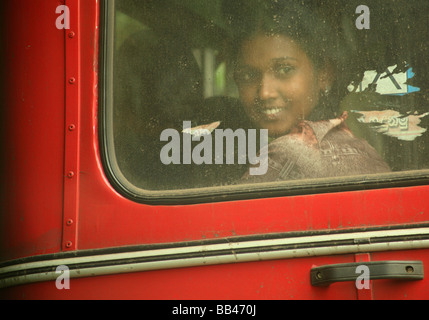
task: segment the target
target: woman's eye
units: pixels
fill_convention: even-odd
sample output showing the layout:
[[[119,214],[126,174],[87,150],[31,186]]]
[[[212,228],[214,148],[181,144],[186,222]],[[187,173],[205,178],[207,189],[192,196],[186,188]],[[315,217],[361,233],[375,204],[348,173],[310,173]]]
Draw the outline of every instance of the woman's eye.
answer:
[[[275,73],[279,75],[280,76],[286,76],[290,74],[294,69],[292,66],[280,66],[275,69]]]

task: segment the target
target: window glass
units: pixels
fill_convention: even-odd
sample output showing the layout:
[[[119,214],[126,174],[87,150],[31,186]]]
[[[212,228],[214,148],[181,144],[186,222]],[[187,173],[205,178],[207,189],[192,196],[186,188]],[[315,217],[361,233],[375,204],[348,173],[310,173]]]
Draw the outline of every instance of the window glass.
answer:
[[[164,0],[115,0],[108,9],[106,48],[106,107],[105,129],[108,160],[114,177],[123,185],[128,185],[138,190],[156,191],[229,186],[259,186],[263,183],[309,182],[316,185],[327,179],[346,177],[389,177],[397,173],[422,172],[429,167],[428,146],[428,75],[429,3],[424,0],[367,1],[363,6],[360,1],[340,0],[333,1],[243,0]]]

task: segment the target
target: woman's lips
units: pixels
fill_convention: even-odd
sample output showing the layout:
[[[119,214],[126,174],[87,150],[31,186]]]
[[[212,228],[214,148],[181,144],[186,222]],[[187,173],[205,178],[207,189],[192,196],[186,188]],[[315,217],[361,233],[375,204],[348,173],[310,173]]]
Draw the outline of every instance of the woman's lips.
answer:
[[[273,107],[269,108],[264,108],[259,109],[259,113],[261,114],[263,118],[265,118],[269,120],[276,120],[281,116],[282,112],[286,111],[287,109],[287,107]]]
[[[264,114],[269,115],[274,115],[279,113],[284,109],[282,108],[273,108],[271,109],[266,109],[262,111]]]

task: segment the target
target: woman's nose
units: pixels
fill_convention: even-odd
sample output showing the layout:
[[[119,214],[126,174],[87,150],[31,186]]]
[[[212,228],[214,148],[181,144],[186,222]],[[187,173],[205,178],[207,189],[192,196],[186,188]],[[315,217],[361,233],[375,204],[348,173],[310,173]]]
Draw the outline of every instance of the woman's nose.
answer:
[[[272,99],[277,97],[277,88],[276,79],[269,75],[264,75],[261,80],[259,91],[259,98],[262,100],[267,100]]]

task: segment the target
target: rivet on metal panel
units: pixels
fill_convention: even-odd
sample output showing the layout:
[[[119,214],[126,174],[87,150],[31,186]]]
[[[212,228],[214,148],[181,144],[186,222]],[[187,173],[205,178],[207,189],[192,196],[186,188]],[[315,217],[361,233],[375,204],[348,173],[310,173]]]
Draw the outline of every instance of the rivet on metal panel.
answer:
[[[74,124],[72,124],[68,126],[68,130],[70,131],[74,131],[76,127]]]
[[[66,223],[68,225],[66,226],[71,226],[73,224],[73,220],[72,219],[68,219]]]
[[[68,37],[70,38],[74,38],[75,36],[75,32],[71,31],[70,33],[69,31]]]
[[[74,177],[74,173],[75,172],[72,171],[68,172],[67,177],[69,178],[73,178]]]
[[[72,76],[69,80],[70,85],[71,84],[74,84],[76,81],[77,80],[73,77]]]
[[[73,243],[71,241],[67,241],[65,245],[68,249],[69,248],[72,247]]]

